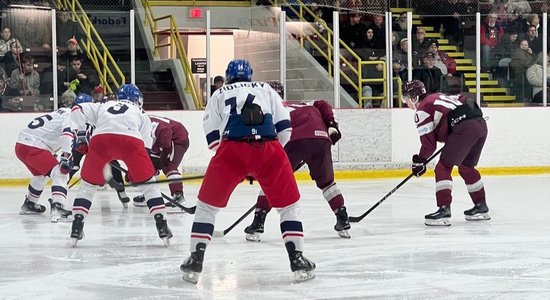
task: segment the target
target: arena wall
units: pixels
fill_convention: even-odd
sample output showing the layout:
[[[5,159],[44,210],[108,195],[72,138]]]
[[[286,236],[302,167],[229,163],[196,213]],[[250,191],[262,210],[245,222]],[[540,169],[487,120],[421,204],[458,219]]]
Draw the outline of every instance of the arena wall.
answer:
[[[396,175],[396,170],[402,174],[406,171],[412,155],[418,152],[420,144],[413,121],[413,111],[409,109],[394,109],[390,110],[380,109],[366,110],[347,109],[335,111],[343,135],[342,139],[333,150],[336,170],[343,174],[353,172],[355,177],[368,177],[370,172],[383,172],[383,177]],[[550,141],[547,137],[547,125],[550,118],[550,110],[543,108],[487,108],[483,110],[488,118],[489,134],[480,164],[486,171],[503,174],[538,173],[550,172]],[[14,153],[14,146],[20,129],[24,128],[33,118],[42,115],[37,113],[4,113],[0,119],[3,142],[0,146],[0,183],[19,183],[30,178],[30,174],[23,164],[18,161]],[[169,117],[182,122],[190,132],[190,147],[183,160],[183,168],[186,173],[203,173],[213,153],[207,149],[202,126],[202,111],[156,111],[151,114]]]

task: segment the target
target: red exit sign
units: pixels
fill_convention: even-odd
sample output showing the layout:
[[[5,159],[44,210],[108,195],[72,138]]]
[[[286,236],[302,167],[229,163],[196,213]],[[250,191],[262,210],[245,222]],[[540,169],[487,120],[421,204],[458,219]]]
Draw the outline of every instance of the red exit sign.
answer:
[[[193,8],[189,8],[189,18],[192,19],[199,19],[203,18],[203,9],[201,8],[195,7],[191,7]]]

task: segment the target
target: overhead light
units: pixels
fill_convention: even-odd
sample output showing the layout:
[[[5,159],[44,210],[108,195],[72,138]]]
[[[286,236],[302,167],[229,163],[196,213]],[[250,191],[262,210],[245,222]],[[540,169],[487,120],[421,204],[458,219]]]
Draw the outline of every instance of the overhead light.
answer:
[[[34,9],[51,10],[51,7],[45,6],[26,5],[16,4],[10,4],[9,7],[12,8],[17,8]]]

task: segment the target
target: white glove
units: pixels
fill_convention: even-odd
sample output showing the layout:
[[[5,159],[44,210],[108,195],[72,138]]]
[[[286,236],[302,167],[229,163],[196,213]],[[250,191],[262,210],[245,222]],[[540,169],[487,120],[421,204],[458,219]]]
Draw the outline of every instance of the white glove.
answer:
[[[336,128],[332,127],[328,127],[328,132],[329,136],[330,136],[339,132],[338,131]]]

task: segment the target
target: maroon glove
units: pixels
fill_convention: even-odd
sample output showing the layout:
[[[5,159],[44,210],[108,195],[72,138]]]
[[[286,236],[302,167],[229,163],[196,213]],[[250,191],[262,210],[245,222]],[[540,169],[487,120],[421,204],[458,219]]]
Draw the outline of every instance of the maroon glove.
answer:
[[[423,175],[426,171],[426,159],[424,159],[420,158],[416,153],[412,158],[412,167],[411,165],[412,173],[417,177],[419,177]]]

